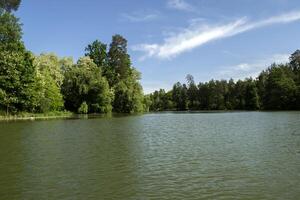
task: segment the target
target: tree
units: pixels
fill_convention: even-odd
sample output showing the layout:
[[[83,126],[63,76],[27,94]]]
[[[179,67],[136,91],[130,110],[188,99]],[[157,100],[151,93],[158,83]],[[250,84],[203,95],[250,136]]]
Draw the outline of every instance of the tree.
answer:
[[[144,98],[142,91],[142,87],[141,86],[137,80],[139,76],[139,74],[135,69],[131,69],[131,73],[127,78],[120,81],[114,86],[115,97],[113,105],[113,110],[116,112],[126,113],[143,112],[144,110],[143,100]]]
[[[35,57],[34,64],[37,68],[36,91],[38,92],[37,99],[37,111],[45,113],[45,112],[61,110],[64,104],[63,99],[61,92],[61,86],[63,81],[62,66],[61,61],[56,55],[52,54],[42,54]]]
[[[290,63],[289,63],[292,70],[294,74],[294,80],[297,86],[296,97],[296,102],[295,107],[296,109],[300,109],[300,50],[296,50],[290,57]]]
[[[107,65],[107,45],[100,42],[101,41],[95,40],[94,42],[88,45],[85,49],[86,52],[85,55],[86,56],[90,57],[98,67],[103,68],[105,68]]]
[[[293,109],[294,104],[295,106],[297,88],[295,82],[292,77],[292,74],[289,68],[285,65],[277,65],[273,64],[268,70],[268,75],[266,81],[265,89],[265,93],[263,101],[264,108],[267,109],[280,110]]]
[[[88,112],[88,106],[86,102],[84,101],[78,109],[78,113],[81,114],[87,114]]]
[[[245,89],[245,95],[244,93],[245,99],[245,109],[250,110],[255,110],[259,109],[259,98],[256,85],[254,81],[250,78],[251,79],[246,79],[245,84],[246,84]]]
[[[17,10],[21,2],[21,0],[0,0],[0,12],[1,14],[1,9],[6,10],[4,11],[10,12],[14,10],[15,11]]]
[[[55,84],[59,87],[61,86],[64,78],[62,73],[63,63],[66,60],[62,60],[54,54],[52,53],[48,54],[44,54],[44,53],[37,56],[35,58],[34,63],[37,67],[38,71],[41,73],[48,73],[55,82]]]
[[[299,72],[300,68],[300,50],[296,50],[290,57],[290,64],[293,70],[294,71],[295,71]]]
[[[93,112],[102,113],[106,113],[111,111],[112,109],[111,103],[113,99],[113,94],[109,87],[108,83],[105,77],[102,77],[101,69],[97,67],[95,63],[88,57],[80,58],[76,65],[71,68],[65,72],[65,76],[62,87],[62,92],[64,97],[65,103],[65,107],[73,112],[77,112],[79,108],[84,101],[88,105],[89,113],[95,113]]]
[[[143,111],[145,112],[149,112],[150,110],[150,108],[152,103],[150,95],[145,95],[143,98]]]
[[[197,109],[199,106],[198,98],[197,97],[198,93],[198,89],[194,81],[194,79],[192,75],[188,74],[186,77],[187,82],[188,86],[188,90],[187,92],[189,103],[188,107],[190,108],[188,109]]]
[[[235,97],[235,84],[233,79],[231,78],[228,82],[227,86],[228,90],[228,92],[226,94],[224,98],[225,98],[225,106],[227,110],[231,110],[235,109],[236,100]]]
[[[36,70],[33,64],[33,57],[31,53],[25,49],[25,47],[21,39],[22,35],[21,30],[21,26],[17,18],[7,12],[0,15],[0,83],[0,87],[2,95],[2,101],[0,102],[0,106],[12,112],[25,111],[34,111],[34,106],[33,97],[35,92],[34,89],[34,84],[36,76]]]
[[[173,110],[174,108],[173,102],[172,99],[172,91],[167,92],[166,93],[164,89],[160,89],[159,91],[155,91],[154,93],[150,94],[150,101],[151,99],[150,110],[153,111],[158,111],[169,110]]]
[[[179,110],[187,110],[188,108],[188,97],[186,84],[183,84],[183,86],[180,82],[176,82],[178,83],[174,84],[172,92],[174,104],[176,105],[176,109]]]
[[[112,42],[111,42],[108,54],[108,61],[109,65],[106,71],[105,75],[109,81],[111,87],[112,86],[113,86],[120,81],[120,80],[125,79],[130,75],[131,63],[129,55],[127,53],[127,40],[120,35],[114,35],[112,38]]]
[[[71,57],[64,57],[59,60],[61,69],[63,75],[64,77],[64,73],[73,67],[74,63],[73,62],[73,58]]]

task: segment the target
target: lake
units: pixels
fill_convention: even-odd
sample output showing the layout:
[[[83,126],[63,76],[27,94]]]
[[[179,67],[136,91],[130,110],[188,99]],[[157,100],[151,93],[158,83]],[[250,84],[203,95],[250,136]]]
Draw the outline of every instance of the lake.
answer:
[[[85,199],[231,199],[299,199],[300,195],[300,112],[227,112],[205,113],[174,113],[170,112],[118,117],[107,117],[88,119],[0,122],[0,199],[8,200],[21,199],[60,199],[64,200]]]

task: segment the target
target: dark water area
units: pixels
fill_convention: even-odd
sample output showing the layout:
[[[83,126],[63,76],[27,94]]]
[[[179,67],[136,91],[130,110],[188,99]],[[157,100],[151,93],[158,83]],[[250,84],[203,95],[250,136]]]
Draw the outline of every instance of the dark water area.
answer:
[[[300,112],[251,112],[177,113],[169,112],[130,116],[104,117],[99,118],[35,121],[0,122],[0,199],[8,200],[21,199],[123,199],[300,199]]]

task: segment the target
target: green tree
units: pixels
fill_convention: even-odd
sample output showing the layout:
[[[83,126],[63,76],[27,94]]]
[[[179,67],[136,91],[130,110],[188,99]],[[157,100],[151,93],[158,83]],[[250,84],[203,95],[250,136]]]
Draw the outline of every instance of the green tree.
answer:
[[[159,91],[155,91],[154,93],[150,94],[151,103],[150,106],[150,110],[153,111],[174,110],[174,107],[172,99],[172,91],[167,92],[166,93],[164,89],[160,89]]]
[[[150,95],[145,95],[143,98],[143,111],[145,112],[149,112],[150,110],[150,108],[152,103]]]
[[[33,64],[33,57],[31,53],[25,49],[25,47],[21,39],[22,35],[21,30],[21,26],[17,18],[7,12],[0,15],[0,87],[3,99],[0,102],[0,106],[6,110],[13,112],[24,111],[34,111],[34,106],[32,101],[34,93],[34,84],[36,76],[36,70]]]
[[[293,76],[291,70],[285,65],[277,65],[273,64],[268,70],[268,75],[266,80],[265,91],[263,102],[265,110],[266,109],[271,109],[280,110],[293,109],[296,99],[297,86],[296,86],[295,82],[292,77]]]
[[[114,86],[115,97],[113,105],[113,110],[116,112],[127,113],[142,112],[144,111],[144,107],[143,103],[144,99],[142,88],[138,81],[139,74],[135,69],[131,69],[131,73],[127,78],[120,81]]]
[[[296,97],[295,109],[300,109],[300,50],[297,50],[291,55],[290,60],[290,65],[294,74],[294,80],[297,86]]]
[[[1,10],[2,9],[8,12],[10,12],[14,10],[15,12],[18,9],[21,2],[21,0],[0,0],[0,13],[0,15],[2,11]]]
[[[131,71],[131,64],[130,57],[127,52],[127,40],[123,37],[120,35],[114,35],[112,38],[112,42],[111,42],[108,54],[108,61],[109,65],[106,71],[105,75],[109,81],[111,87],[112,86],[113,86],[121,80],[125,79],[130,75]]]
[[[183,84],[183,85],[179,82],[178,82],[173,86],[172,95],[173,101],[175,105],[177,110],[187,110],[188,108],[188,97],[186,84]]]
[[[245,92],[244,97],[245,95],[245,109],[250,110],[255,110],[259,109],[259,98],[256,83],[250,78],[251,79],[246,79],[245,84],[246,84],[245,88]]]
[[[88,106],[86,102],[84,101],[80,106],[78,109],[78,113],[81,114],[87,114],[88,112]]]
[[[86,56],[90,57],[98,67],[103,68],[108,67],[107,66],[107,45],[100,42],[101,41],[96,40],[95,41],[88,45],[85,49],[86,52],[85,55]],[[105,69],[101,69],[103,70]],[[103,72],[104,74],[104,71]]]
[[[194,81],[194,79],[192,75],[188,74],[186,77],[187,82],[188,86],[188,90],[187,93],[189,102],[188,105],[189,109],[195,109],[199,108],[198,93],[198,89]]]
[[[233,79],[231,78],[228,82],[227,86],[228,90],[228,91],[225,96],[225,105],[226,109],[231,110],[233,110],[235,107],[236,100],[235,97],[235,84]]]
[[[106,113],[112,111],[111,103],[113,98],[113,94],[109,87],[108,83],[105,77],[102,77],[101,73],[101,69],[97,67],[95,63],[88,57],[80,58],[76,65],[71,68],[65,72],[65,76],[62,87],[62,90],[65,101],[65,107],[73,112],[77,112],[82,103],[85,102],[88,104],[89,113]]]
[[[38,95],[36,96],[37,100],[37,112],[44,112],[62,110],[64,103],[63,98],[61,92],[61,87],[63,80],[62,67],[60,59],[56,55],[52,54],[42,54],[35,57],[34,64],[37,69],[36,89]]]

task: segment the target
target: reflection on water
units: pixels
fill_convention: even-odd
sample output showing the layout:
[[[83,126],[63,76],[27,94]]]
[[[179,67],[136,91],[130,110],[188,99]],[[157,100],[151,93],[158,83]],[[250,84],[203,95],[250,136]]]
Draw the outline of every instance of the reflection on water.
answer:
[[[121,117],[111,117],[84,119],[37,121],[0,123],[0,199],[225,199],[237,198],[242,199],[298,199],[300,192],[300,112],[242,112],[239,113],[166,113]]]

